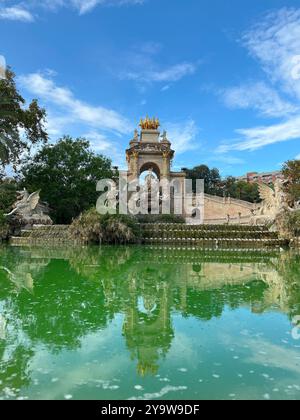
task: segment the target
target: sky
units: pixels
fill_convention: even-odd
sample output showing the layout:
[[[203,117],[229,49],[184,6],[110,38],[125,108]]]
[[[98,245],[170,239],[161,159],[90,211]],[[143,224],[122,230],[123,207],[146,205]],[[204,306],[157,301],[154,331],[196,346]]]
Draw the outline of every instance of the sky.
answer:
[[[0,0],[0,67],[5,62],[16,72],[18,89],[27,100],[37,98],[47,111],[47,127],[52,143],[65,134],[89,139],[94,150],[112,158],[114,164],[126,168],[125,150],[141,117],[148,115],[158,117],[161,122],[161,130],[166,130],[176,152],[173,170],[203,164],[220,169],[222,175],[242,175],[247,172],[279,170],[284,161],[300,157],[300,9],[299,0],[133,0]]]

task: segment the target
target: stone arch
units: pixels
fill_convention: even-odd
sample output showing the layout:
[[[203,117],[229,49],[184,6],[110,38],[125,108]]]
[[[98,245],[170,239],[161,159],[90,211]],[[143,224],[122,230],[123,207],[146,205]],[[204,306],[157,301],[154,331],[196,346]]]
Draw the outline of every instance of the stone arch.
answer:
[[[161,170],[158,164],[151,161],[147,161],[142,164],[141,165],[138,172],[139,177],[143,172],[148,171],[151,169],[153,169],[154,174],[156,175],[159,180],[160,180],[161,176]]]

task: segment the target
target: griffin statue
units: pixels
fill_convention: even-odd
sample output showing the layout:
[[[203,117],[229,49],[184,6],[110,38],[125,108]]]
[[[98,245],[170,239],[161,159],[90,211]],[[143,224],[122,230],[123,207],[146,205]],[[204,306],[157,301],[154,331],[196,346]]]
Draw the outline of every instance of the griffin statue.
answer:
[[[20,225],[26,226],[27,225],[50,225],[53,223],[49,215],[49,209],[48,204],[40,201],[40,191],[35,192],[30,195],[26,189],[22,191],[18,191],[18,196],[16,201],[13,206],[13,210],[8,214],[6,214],[7,219],[11,219],[18,220]]]
[[[279,179],[275,182],[274,189],[263,183],[259,184],[259,191],[262,201],[261,205],[256,213],[252,218],[252,225],[260,225],[271,224],[275,222],[277,216],[281,213],[287,211],[295,211],[298,207],[297,203],[291,203],[289,195],[285,192],[285,187],[288,181],[284,181]]]

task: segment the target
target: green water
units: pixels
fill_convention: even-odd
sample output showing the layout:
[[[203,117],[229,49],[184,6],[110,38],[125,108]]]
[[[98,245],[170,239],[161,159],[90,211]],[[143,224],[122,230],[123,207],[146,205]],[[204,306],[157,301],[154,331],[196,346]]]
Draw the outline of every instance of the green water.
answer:
[[[209,252],[146,247],[60,248],[23,248],[1,247],[0,252],[0,399],[128,399],[132,398],[165,399],[300,399],[300,342],[292,336],[292,319],[300,313],[300,259],[298,255],[287,253],[253,254],[246,252]]]

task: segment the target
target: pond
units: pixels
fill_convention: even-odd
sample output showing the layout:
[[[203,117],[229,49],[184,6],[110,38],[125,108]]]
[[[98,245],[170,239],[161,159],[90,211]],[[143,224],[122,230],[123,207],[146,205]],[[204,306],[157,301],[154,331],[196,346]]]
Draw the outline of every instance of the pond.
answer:
[[[208,251],[159,247],[132,247],[29,248],[0,247],[0,399],[244,399],[300,399],[300,341],[293,321],[300,313],[300,256],[292,253],[231,251]]]

